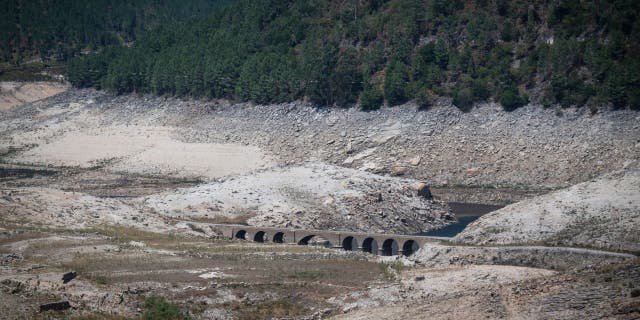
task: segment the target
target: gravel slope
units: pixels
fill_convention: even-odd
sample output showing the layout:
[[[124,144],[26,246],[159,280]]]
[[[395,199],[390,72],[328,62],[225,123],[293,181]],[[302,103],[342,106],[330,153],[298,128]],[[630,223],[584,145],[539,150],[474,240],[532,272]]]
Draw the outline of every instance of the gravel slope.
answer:
[[[554,245],[596,247],[601,249],[640,252],[640,170],[636,168],[629,169],[608,174],[598,179],[582,183],[569,188],[513,204],[482,217],[467,227],[455,240],[460,243],[481,245],[492,244],[517,244],[541,242]]]
[[[142,202],[150,209],[163,215],[191,219],[233,219],[244,218],[251,225],[373,232],[415,233],[441,226],[454,220],[445,204],[419,195],[421,184],[409,179],[381,176],[366,172],[319,163],[307,163],[303,165],[269,169],[261,172],[230,178],[226,181],[203,184],[195,187],[176,190],[143,198]]]
[[[131,95],[117,96],[97,91],[71,89],[36,106],[29,105],[0,116],[0,145],[24,147],[28,140],[13,138],[17,130],[30,137],[59,126],[58,134],[74,129],[61,124],[60,117],[68,118],[64,123],[73,121],[76,114],[84,113],[96,121],[84,121],[88,127],[113,125],[138,126],[160,126],[173,128],[172,138],[189,143],[234,143],[259,147],[281,164],[300,164],[311,159],[376,173],[404,175],[419,180],[424,180],[433,186],[472,186],[501,187],[542,192],[590,180],[602,174],[617,170],[640,158],[640,114],[629,110],[603,111],[591,116],[586,109],[547,109],[532,105],[507,113],[494,104],[481,104],[468,113],[461,113],[445,99],[427,111],[417,111],[415,105],[409,104],[372,112],[363,112],[353,109],[319,109],[302,102],[263,106],[231,103],[227,101],[184,100],[173,98]],[[46,120],[36,118],[39,111],[80,103],[83,110]]]

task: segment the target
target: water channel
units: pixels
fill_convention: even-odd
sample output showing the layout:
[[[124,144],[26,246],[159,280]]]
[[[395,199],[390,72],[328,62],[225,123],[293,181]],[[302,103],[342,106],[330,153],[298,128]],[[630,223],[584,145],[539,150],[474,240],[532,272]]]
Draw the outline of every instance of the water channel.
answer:
[[[466,228],[466,226],[483,215],[501,208],[503,206],[472,203],[450,202],[448,204],[451,210],[454,214],[456,218],[456,222],[453,223],[442,228],[418,233],[415,235],[425,236],[452,237],[456,235]]]

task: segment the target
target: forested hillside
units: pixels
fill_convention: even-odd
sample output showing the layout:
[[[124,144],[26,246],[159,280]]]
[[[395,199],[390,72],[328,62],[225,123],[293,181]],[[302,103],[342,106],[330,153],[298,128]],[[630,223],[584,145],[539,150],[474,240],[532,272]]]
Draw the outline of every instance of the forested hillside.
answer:
[[[436,96],[450,96],[457,107],[467,111],[474,103],[493,99],[510,111],[532,100],[544,105],[589,106],[594,112],[599,106],[611,105],[616,108],[640,108],[640,1],[630,0],[602,1],[546,0],[527,1],[487,0],[472,1],[450,0],[353,0],[337,1],[315,0],[240,0],[184,25],[162,25],[145,34],[131,47],[111,46],[97,54],[87,55],[72,61],[69,66],[69,79],[76,86],[105,88],[120,92],[148,92],[159,94],[200,96],[269,103],[307,98],[321,106],[350,106],[359,102],[362,109],[376,109],[383,103],[395,105],[414,99],[423,107],[428,107]]]
[[[218,5],[228,1],[202,0],[124,0],[120,1],[106,0],[2,0],[0,4],[0,61],[20,64],[34,57],[39,57],[45,60],[64,60],[77,55],[83,50],[94,50],[106,46],[122,45],[134,40],[141,33],[164,24],[184,22],[196,16],[205,15]]]

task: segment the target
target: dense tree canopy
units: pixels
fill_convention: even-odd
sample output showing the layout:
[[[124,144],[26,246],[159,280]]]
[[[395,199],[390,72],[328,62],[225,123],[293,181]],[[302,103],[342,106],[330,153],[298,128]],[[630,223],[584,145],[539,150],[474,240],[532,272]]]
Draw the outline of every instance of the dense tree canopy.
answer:
[[[288,101],[305,97],[320,105],[350,106],[359,101],[364,109],[375,109],[384,101],[393,106],[415,98],[423,106],[428,106],[434,96],[450,96],[458,107],[467,111],[475,103],[491,99],[502,103],[506,110],[512,110],[532,100],[548,105],[576,106],[610,103],[619,108],[640,108],[640,2],[632,0],[600,1],[547,0],[527,1],[484,0],[480,1],[442,0],[238,0],[188,24],[160,27],[146,33],[131,47],[114,46],[72,61],[69,65],[69,78],[75,86],[93,86],[116,91],[229,98],[264,103]]]
[[[2,0],[0,4],[0,61],[19,63],[34,56],[63,60],[75,56],[82,50],[94,50],[103,46],[121,45],[135,39],[137,35],[165,24],[180,23],[201,15],[205,15],[218,6],[228,2],[219,0],[117,0]]]

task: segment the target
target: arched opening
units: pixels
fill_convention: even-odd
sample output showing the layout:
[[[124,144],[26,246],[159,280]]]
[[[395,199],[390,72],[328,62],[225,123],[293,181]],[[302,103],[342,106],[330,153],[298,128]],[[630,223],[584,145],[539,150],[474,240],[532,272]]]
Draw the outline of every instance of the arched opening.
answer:
[[[316,236],[314,235],[309,235],[304,237],[297,243],[300,245],[308,245],[312,238]]]
[[[327,248],[331,248],[332,247],[332,243],[328,240],[322,237],[322,236],[313,235],[309,235],[304,237],[300,240],[298,242],[299,245],[323,246]]]
[[[253,240],[255,241],[253,242],[261,242],[259,243],[265,242],[266,235],[264,231],[258,231],[254,236]]]
[[[390,256],[397,255],[399,247],[397,242],[393,239],[388,239],[383,242],[382,253],[383,256]]]
[[[350,236],[347,236],[342,242],[342,247],[344,250],[351,251],[355,250],[358,248],[358,244],[356,239],[354,237]]]
[[[366,238],[363,242],[362,247],[362,251],[374,254],[377,254],[378,250],[378,245],[376,240],[372,238]]]
[[[273,240],[271,240],[275,243],[284,243],[285,241],[285,236],[283,232],[278,232],[273,236]]]
[[[240,239],[245,240],[246,238],[246,231],[244,230],[240,230],[236,232],[235,237],[236,239]]]
[[[404,256],[409,256],[416,252],[419,248],[419,247],[416,241],[412,240],[409,240],[405,241],[402,248],[403,252],[402,252]]]

